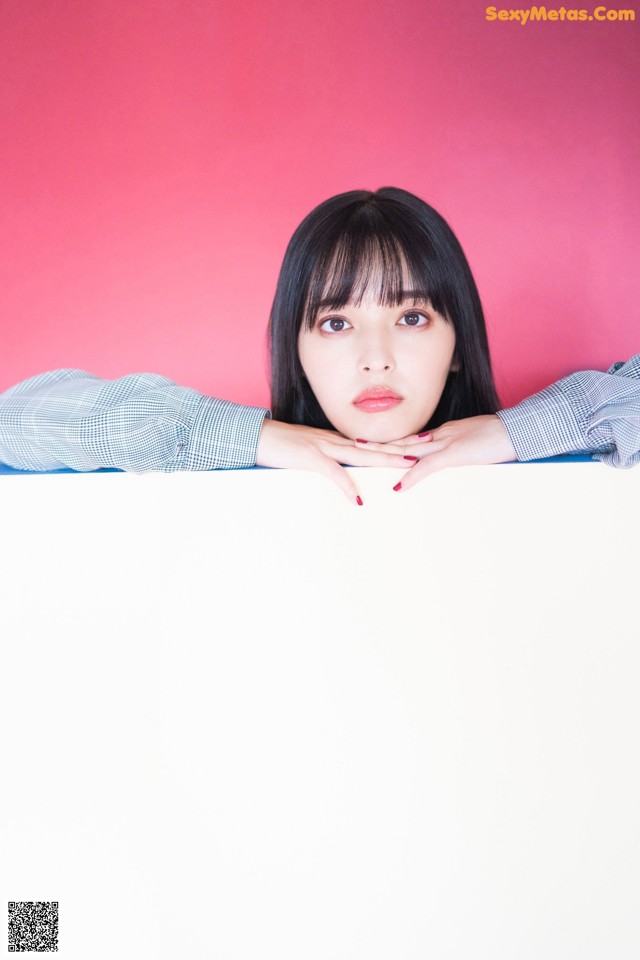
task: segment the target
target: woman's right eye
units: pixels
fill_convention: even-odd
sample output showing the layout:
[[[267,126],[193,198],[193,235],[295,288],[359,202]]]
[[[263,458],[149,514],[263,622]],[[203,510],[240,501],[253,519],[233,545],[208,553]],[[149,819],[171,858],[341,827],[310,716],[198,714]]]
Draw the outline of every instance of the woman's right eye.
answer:
[[[325,319],[319,325],[319,329],[324,332],[331,333],[336,333],[341,332],[351,326],[348,321],[343,318],[335,317]]]

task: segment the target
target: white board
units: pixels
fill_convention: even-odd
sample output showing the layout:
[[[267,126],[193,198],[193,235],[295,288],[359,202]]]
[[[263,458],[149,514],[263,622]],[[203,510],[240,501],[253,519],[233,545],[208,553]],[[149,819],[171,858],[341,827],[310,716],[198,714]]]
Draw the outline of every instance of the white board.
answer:
[[[634,959],[640,955],[640,737],[638,571],[640,473],[583,462],[466,468],[439,473],[404,495],[391,492],[399,471],[353,470],[366,505],[354,508],[325,478],[297,471],[246,470],[200,474],[4,476],[0,478],[3,783],[0,802],[0,884],[6,900],[59,901],[61,960],[127,957],[307,960],[503,960]]]

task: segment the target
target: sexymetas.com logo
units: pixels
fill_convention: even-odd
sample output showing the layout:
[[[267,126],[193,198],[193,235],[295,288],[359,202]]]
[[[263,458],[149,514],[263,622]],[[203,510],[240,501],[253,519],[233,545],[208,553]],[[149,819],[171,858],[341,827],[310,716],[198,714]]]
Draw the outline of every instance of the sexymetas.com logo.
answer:
[[[567,21],[572,22],[635,21],[635,10],[614,10],[600,5],[591,11],[583,9],[549,8],[542,6],[536,6],[526,9],[502,9],[490,5],[485,12],[487,21],[514,21],[524,25],[531,22],[556,22]]]

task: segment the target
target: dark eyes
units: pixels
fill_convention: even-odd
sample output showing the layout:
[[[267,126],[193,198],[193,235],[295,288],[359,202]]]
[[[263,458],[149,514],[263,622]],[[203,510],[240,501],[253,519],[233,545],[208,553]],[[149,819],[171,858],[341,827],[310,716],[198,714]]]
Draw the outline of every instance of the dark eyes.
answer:
[[[429,324],[430,320],[427,315],[417,311],[411,311],[402,315],[398,321],[398,325],[418,328],[423,327]],[[353,327],[345,318],[339,317],[331,317],[326,319],[319,324],[319,330],[326,333],[338,333]]]
[[[325,332],[339,332],[351,326],[344,318],[329,318],[320,324],[319,329]]]
[[[402,325],[417,327],[424,326],[429,322],[429,318],[426,315],[419,312],[411,312],[403,315],[398,322]],[[406,324],[402,322],[406,320]]]

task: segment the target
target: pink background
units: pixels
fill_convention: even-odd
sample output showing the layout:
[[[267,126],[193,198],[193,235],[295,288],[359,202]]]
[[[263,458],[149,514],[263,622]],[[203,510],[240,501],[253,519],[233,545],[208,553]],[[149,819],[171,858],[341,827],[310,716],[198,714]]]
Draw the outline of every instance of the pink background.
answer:
[[[499,390],[506,404],[577,368],[603,368],[638,351],[640,143],[639,23],[486,23],[484,3],[473,0],[315,0],[4,0],[0,6],[0,389],[43,370],[73,365],[110,378],[138,370],[156,371],[197,389],[243,402],[268,404],[264,333],[281,258],[293,228],[316,203],[339,191],[395,184],[418,193],[448,218],[469,257],[485,305]]]

